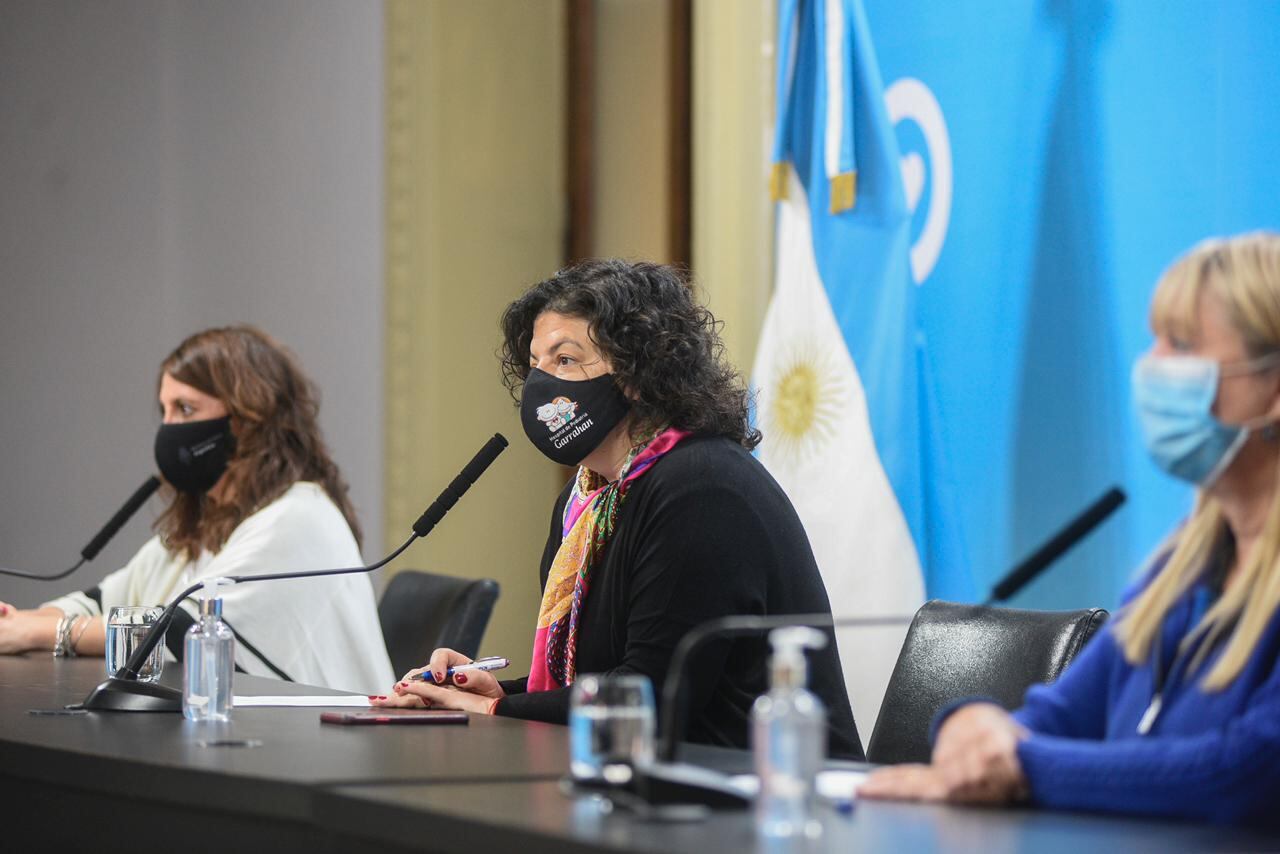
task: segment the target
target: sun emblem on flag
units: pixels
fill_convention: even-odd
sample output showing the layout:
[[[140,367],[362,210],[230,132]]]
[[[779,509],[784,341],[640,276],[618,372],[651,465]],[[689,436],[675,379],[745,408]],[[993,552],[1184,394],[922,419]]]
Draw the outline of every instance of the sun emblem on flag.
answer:
[[[782,360],[775,374],[764,414],[765,441],[772,445],[772,451],[792,462],[801,462],[820,450],[835,433],[836,420],[848,390],[830,356],[810,347],[796,350]]]

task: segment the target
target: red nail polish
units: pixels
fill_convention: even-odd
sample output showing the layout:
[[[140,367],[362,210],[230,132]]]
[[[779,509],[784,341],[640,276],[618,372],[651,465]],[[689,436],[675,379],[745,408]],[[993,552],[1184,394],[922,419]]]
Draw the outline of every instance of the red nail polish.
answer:
[[[372,700],[379,699],[381,698],[377,695],[367,695],[369,700]]]
[[[466,684],[467,678],[465,674],[460,673],[455,676],[455,683],[461,685]]]
[[[380,700],[385,700],[388,698],[384,695],[381,695],[377,697]]]

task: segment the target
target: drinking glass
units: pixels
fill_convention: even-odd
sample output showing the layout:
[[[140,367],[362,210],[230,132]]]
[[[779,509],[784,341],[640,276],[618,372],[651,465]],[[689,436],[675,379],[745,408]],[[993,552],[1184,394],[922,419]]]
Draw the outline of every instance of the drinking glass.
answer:
[[[646,677],[636,674],[581,675],[574,683],[571,691],[570,723],[571,774],[576,780],[621,785],[631,780],[633,768],[652,762],[654,753],[655,709],[652,685]]]
[[[105,655],[107,676],[112,677],[122,668],[161,616],[163,608],[151,606],[117,606],[110,609],[106,627],[106,644]],[[139,670],[138,681],[155,683],[159,680],[163,666],[164,643],[157,643]]]

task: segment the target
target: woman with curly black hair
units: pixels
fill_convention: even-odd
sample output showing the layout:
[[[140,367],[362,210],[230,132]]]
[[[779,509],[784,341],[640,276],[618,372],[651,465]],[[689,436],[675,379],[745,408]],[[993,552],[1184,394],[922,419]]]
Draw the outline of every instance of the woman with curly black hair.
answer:
[[[662,265],[611,260],[579,263],[535,285],[507,308],[501,322],[504,338],[501,356],[506,385],[520,406],[524,428],[532,443],[556,462],[578,468],[556,503],[541,566],[543,593],[528,678],[500,682],[484,672],[460,673],[446,686],[445,670],[469,660],[450,650],[437,650],[428,665],[438,685],[406,679],[396,685],[385,705],[428,705],[561,723],[567,720],[570,687],[578,673],[637,673],[661,685],[677,643],[694,626],[722,616],[830,612],[829,601],[801,523],[783,491],[749,452],[761,437],[749,424],[749,396],[738,374],[726,363],[716,321],[676,270]],[[691,663],[690,740],[746,748],[750,706],[767,685],[763,637],[714,643]],[[811,685],[830,710],[832,756],[863,757],[834,644],[814,656]]]

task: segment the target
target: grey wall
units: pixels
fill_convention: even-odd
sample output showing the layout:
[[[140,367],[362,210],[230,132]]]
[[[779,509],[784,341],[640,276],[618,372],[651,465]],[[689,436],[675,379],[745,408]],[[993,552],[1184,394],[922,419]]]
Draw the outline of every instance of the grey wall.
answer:
[[[366,554],[380,551],[382,476],[382,3],[331,0],[50,2],[4,0],[0,13],[0,566],[37,570],[62,569],[152,468],[151,443],[158,420],[154,398],[157,363],[187,334],[208,326],[242,321],[259,324],[291,347],[322,391],[322,427],[349,482],[366,531]],[[85,587],[124,563],[145,539],[157,508],[153,502],[88,568],[65,583],[45,585],[0,577],[0,599],[25,607],[66,589]]]

